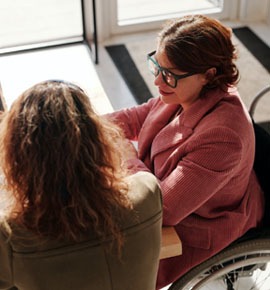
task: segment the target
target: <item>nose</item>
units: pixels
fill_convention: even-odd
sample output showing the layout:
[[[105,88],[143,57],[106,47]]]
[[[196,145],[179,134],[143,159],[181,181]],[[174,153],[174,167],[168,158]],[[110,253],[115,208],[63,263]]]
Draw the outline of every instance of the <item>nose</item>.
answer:
[[[164,84],[164,81],[162,77],[162,73],[160,71],[159,74],[155,77],[154,84],[156,86],[160,86],[163,82]]]

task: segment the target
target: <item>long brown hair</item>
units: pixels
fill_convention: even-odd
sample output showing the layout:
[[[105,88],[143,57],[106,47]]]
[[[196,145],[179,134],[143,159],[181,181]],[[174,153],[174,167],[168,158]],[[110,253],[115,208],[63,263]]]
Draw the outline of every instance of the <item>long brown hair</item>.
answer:
[[[216,68],[216,74],[206,87],[205,89],[209,89],[218,87],[222,88],[234,85],[238,82],[239,74],[238,68],[234,62],[237,58],[237,53],[231,39],[232,34],[231,29],[224,26],[217,20],[201,15],[188,15],[178,19],[174,19],[168,22],[158,36],[158,45],[165,49],[165,53],[172,64],[173,64],[179,69],[185,72],[202,73],[206,72],[210,68]]]
[[[114,236],[119,246],[122,242],[122,236],[119,229],[118,216],[114,213],[120,208],[131,208],[127,195],[128,185],[124,180],[126,173],[123,166],[121,152],[123,148],[121,144],[122,137],[120,129],[95,113],[85,92],[76,85],[62,81],[53,80],[39,83],[27,90],[15,101],[10,110],[4,117],[0,127],[0,148],[1,166],[6,179],[8,191],[12,193],[15,200],[10,216],[17,224],[21,225],[39,235],[45,237],[60,239],[78,240],[81,235],[92,229],[102,238],[108,235]]]

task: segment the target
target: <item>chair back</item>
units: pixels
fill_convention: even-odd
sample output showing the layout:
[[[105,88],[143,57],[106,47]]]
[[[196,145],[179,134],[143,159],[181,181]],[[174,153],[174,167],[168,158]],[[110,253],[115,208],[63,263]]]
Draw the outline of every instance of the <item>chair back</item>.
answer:
[[[258,103],[266,93],[270,92],[270,85],[266,87],[255,96],[249,110],[250,114],[253,119],[253,124],[255,135],[255,152],[254,169],[261,186],[265,194],[265,210],[263,222],[263,227],[270,227],[270,115],[268,111],[269,118],[262,121],[254,121],[255,111],[256,106],[257,107]],[[267,109],[270,108],[270,105],[264,107]]]

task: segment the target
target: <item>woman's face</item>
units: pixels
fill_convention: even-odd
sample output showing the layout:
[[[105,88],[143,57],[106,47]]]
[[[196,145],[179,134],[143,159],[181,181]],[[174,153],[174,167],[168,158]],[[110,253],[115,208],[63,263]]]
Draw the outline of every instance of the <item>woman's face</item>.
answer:
[[[175,88],[170,87],[163,79],[161,71],[155,78],[154,84],[158,87],[160,96],[163,102],[167,104],[180,104],[183,108],[185,110],[191,106],[199,97],[202,89],[204,85],[208,82],[205,74],[195,74],[178,80]],[[176,68],[169,60],[166,55],[165,51],[158,49],[153,57],[160,67],[164,68],[177,75],[182,75],[187,73]]]

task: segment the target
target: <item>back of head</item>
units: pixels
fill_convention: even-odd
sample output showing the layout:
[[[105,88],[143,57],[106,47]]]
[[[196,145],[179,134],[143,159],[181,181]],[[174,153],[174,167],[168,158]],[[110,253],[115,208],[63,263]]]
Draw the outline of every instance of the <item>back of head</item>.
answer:
[[[19,224],[39,235],[49,237],[76,240],[89,228],[93,228],[101,237],[112,233],[120,242],[121,237],[118,232],[117,217],[112,219],[111,212],[118,207],[129,208],[129,201],[127,197],[127,185],[124,181],[125,173],[122,167],[121,150],[121,132],[115,126],[96,114],[92,108],[88,97],[82,89],[73,84],[61,81],[46,81],[35,85],[24,92],[14,103],[2,121],[0,133],[1,143],[1,166],[6,178],[8,191],[12,193],[15,201],[10,216]]]
[[[234,85],[238,79],[238,70],[234,62],[236,58],[236,51],[231,39],[232,31],[223,25],[217,20],[201,15],[188,15],[179,19],[175,19],[167,23],[159,35],[158,44],[160,47],[164,49],[169,60],[179,69],[185,72],[202,73],[206,72],[210,68],[216,68],[216,77],[208,84],[208,88],[218,87],[222,88],[227,86]]]

